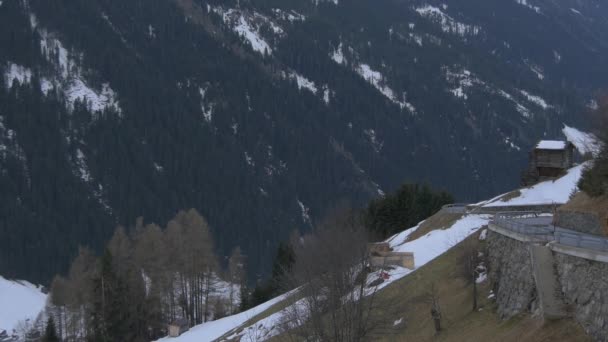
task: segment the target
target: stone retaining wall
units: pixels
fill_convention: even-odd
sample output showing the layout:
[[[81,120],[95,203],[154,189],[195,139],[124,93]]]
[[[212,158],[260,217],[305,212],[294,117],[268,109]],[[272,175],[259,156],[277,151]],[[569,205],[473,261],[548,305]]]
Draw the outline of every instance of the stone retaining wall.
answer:
[[[558,210],[555,215],[555,224],[561,227],[588,234],[601,235],[605,235],[604,228],[597,214],[565,210]]]
[[[596,341],[608,341],[608,263],[592,261],[559,253],[555,253],[555,258],[562,292],[566,301],[573,311],[574,316],[582,325],[589,335]]]
[[[488,231],[488,236],[487,241],[488,245],[489,267],[489,278],[493,282],[496,301],[498,305],[498,313],[501,318],[506,319],[510,318],[518,314],[536,309],[536,293],[530,254],[526,243],[509,238],[492,231]]]
[[[555,263],[554,268],[557,278],[558,297],[564,300],[569,312],[582,326],[594,341],[608,342],[608,263],[593,261],[560,253],[553,252]],[[507,319],[524,312],[538,313],[538,305],[537,292],[533,272],[529,243],[516,240],[492,231],[488,231],[487,243],[488,247],[489,279],[493,282],[498,314],[502,319]]]

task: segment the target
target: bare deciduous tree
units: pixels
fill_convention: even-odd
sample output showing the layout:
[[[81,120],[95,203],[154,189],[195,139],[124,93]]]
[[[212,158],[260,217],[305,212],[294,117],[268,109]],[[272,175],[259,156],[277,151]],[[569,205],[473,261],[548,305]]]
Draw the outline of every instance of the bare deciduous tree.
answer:
[[[299,293],[293,297],[293,303],[289,307],[283,324],[291,336],[298,336],[321,341],[361,341],[366,339],[378,322],[373,312],[376,304],[375,295],[377,287],[368,285],[369,263],[369,256],[367,248],[367,233],[362,223],[361,217],[350,208],[342,208],[332,212],[313,232],[293,242],[296,258],[290,279],[292,289],[299,286]]]

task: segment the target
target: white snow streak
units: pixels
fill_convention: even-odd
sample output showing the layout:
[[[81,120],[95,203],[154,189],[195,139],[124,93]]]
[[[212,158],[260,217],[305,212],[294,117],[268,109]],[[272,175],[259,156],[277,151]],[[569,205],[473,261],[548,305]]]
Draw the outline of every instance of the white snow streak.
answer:
[[[419,15],[439,24],[440,24],[442,31],[449,33],[456,34],[460,36],[471,35],[478,35],[481,31],[481,27],[474,25],[470,25],[458,22],[438,8],[430,5],[426,5],[421,7],[415,8],[415,10]]]
[[[415,114],[416,110],[415,107],[410,103],[405,100],[401,100],[396,96],[394,91],[389,87],[385,83],[384,76],[379,72],[374,70],[367,64],[361,64],[357,67],[356,72],[363,77],[366,81],[372,85],[379,91],[387,98],[394,103],[399,105],[401,109],[406,108],[411,112]],[[402,97],[405,98],[405,93]]]

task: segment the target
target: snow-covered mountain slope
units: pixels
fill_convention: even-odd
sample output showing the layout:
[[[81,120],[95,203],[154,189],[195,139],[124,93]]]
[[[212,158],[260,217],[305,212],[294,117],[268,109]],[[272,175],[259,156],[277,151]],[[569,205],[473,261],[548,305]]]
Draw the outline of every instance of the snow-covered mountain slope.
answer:
[[[415,260],[415,270],[397,267],[387,270],[385,276],[389,275],[384,282],[377,287],[380,291],[392,283],[406,277],[431,262],[486,226],[493,216],[488,214],[466,214],[445,228],[437,228],[415,239],[408,241],[408,237],[419,229],[423,222],[391,237],[386,240],[395,252],[413,252]],[[272,306],[284,300],[292,294],[288,293],[252,309],[242,313],[198,326],[176,339],[170,339],[176,341],[193,341],[212,340],[224,336],[226,340],[247,342],[252,341],[264,341],[281,333],[279,326],[287,315],[289,309],[282,309],[256,321],[256,317]],[[585,164],[571,168],[566,175],[554,181],[542,182],[531,188],[522,190],[520,195],[507,201],[500,201],[502,195],[486,201],[480,202],[478,206],[489,205],[529,205],[559,203],[565,203],[572,192],[577,190],[576,186]],[[380,277],[380,273],[371,273],[368,279],[373,280]],[[482,283],[485,279],[485,272],[476,280]],[[486,234],[483,230],[480,235],[480,239],[484,239]]]
[[[6,330],[9,335],[22,323],[26,323],[31,325],[38,315],[43,309],[45,305],[47,296],[37,287],[26,281],[18,281],[8,280],[0,276],[0,331]]]

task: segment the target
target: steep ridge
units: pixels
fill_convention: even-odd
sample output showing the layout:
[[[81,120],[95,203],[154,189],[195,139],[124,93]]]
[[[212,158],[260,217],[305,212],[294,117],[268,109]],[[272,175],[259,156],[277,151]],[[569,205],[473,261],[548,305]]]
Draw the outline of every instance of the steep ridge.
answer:
[[[2,218],[0,273],[47,283],[52,274],[65,270],[79,243],[100,248],[116,224],[130,225],[141,215],[147,221],[164,222],[178,210],[194,206],[209,220],[222,253],[239,244],[248,253],[252,275],[265,272],[277,243],[294,228],[307,229],[334,202],[347,197],[357,206],[405,181],[424,181],[453,192],[462,200],[482,198],[512,188],[518,178],[516,165],[524,165],[524,152],[540,135],[557,136],[563,124],[584,125],[578,114],[590,104],[592,92],[606,81],[606,9],[603,3],[535,1],[474,1],[463,5],[432,1],[220,1],[168,0],[115,2],[106,0],[45,2],[44,0],[4,1],[0,7],[0,67],[4,81],[0,91],[0,179]]]

